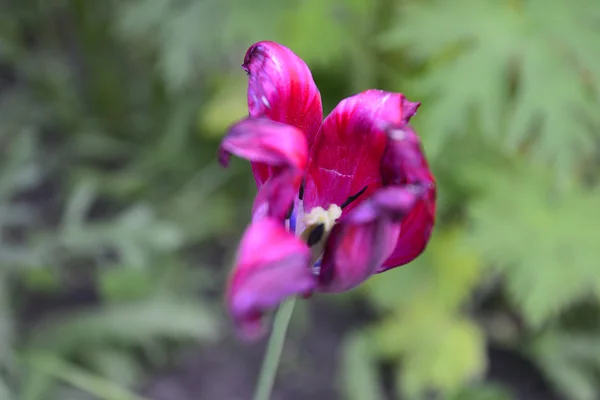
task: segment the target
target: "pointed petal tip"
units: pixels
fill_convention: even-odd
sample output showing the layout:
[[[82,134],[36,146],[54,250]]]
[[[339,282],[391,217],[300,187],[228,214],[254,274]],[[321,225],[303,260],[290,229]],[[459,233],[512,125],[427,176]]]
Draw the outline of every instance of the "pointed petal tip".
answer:
[[[406,97],[403,96],[402,104],[401,108],[402,106],[403,123],[408,123],[412,117],[416,114],[422,103],[420,102],[413,102],[409,101]]]

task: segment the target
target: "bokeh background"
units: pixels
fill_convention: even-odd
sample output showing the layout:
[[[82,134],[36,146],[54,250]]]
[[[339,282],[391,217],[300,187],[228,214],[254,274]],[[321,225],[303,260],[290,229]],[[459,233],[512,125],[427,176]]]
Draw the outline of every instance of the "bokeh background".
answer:
[[[226,171],[215,163],[216,148],[227,127],[246,114],[246,77],[240,66],[247,46],[258,40],[276,40],[290,47],[310,65],[328,111],[342,98],[371,87],[400,92],[423,104],[414,121],[439,182],[439,220],[428,250],[413,263],[371,279],[367,284],[344,295],[319,295],[296,308],[273,399],[297,400],[310,399],[592,400],[600,398],[600,106],[600,2],[596,0],[59,0],[0,0],[0,400],[250,400],[265,343],[244,345],[233,334],[222,299],[227,274],[255,192],[249,165],[238,160]]]

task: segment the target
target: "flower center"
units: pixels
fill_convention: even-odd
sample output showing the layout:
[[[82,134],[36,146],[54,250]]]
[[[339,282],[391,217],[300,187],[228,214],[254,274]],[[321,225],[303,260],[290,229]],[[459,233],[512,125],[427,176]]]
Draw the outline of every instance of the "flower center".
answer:
[[[336,221],[342,215],[342,211],[341,207],[335,204],[331,204],[327,210],[321,207],[315,207],[308,213],[303,216],[303,222],[306,227],[300,236],[307,244],[311,249],[313,264],[321,257],[324,249],[324,244]]]

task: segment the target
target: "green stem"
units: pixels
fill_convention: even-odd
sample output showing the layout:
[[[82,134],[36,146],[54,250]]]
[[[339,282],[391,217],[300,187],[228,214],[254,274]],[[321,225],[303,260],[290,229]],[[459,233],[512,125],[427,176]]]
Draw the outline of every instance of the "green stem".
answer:
[[[258,382],[253,399],[256,400],[269,400],[277,372],[279,362],[285,340],[287,330],[295,304],[295,298],[291,298],[281,305],[274,318],[273,327],[269,340],[262,364]]]

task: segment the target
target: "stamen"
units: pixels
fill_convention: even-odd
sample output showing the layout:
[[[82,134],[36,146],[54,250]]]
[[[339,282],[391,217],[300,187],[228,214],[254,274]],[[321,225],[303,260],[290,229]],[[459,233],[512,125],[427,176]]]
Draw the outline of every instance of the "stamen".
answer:
[[[311,231],[309,235],[307,241],[307,246],[312,247],[316,244],[322,239],[325,232],[325,225],[323,224],[319,224]]]
[[[322,255],[325,242],[337,219],[341,217],[342,211],[340,207],[332,203],[326,211],[321,207],[315,207],[307,214],[305,214],[303,219],[306,227],[306,229],[302,232],[301,237],[311,249],[312,258],[310,262],[315,263]]]
[[[345,202],[340,206],[342,210],[343,209],[345,208],[353,202],[359,197],[367,190],[368,186],[364,186],[360,191],[353,195],[347,198]]]
[[[299,200],[303,200],[304,190],[304,180],[301,184],[299,191]]]
[[[342,212],[341,208],[335,204],[331,204],[326,212],[322,207],[317,207],[313,208],[310,212],[304,216],[304,222],[307,227],[315,226],[320,224],[324,224],[325,231],[329,232],[333,226],[336,220],[341,216]]]

